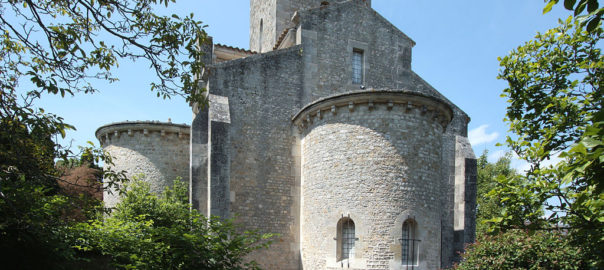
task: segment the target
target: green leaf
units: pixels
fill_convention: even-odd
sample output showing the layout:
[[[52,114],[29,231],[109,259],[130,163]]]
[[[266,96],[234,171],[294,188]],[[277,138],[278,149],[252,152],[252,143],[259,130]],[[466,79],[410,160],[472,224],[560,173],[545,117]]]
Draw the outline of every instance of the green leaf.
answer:
[[[591,13],[595,12],[598,8],[599,7],[598,0],[588,0],[587,6],[587,10],[590,14]]]
[[[581,144],[588,148],[592,148],[601,145],[603,145],[602,141],[597,140],[592,138],[585,138],[581,140]]]
[[[588,32],[594,32],[598,27],[601,21],[598,17],[594,17],[589,20],[587,24],[587,28],[586,28]]]
[[[575,9],[574,14],[575,18],[577,16],[584,11],[587,5],[587,0],[581,0],[578,5]]]
[[[552,7],[559,1],[557,0],[550,0],[547,5],[543,8],[543,14],[545,14],[551,11]]]
[[[576,0],[565,0],[564,3],[564,7],[568,10],[573,10],[573,8],[576,2]]]

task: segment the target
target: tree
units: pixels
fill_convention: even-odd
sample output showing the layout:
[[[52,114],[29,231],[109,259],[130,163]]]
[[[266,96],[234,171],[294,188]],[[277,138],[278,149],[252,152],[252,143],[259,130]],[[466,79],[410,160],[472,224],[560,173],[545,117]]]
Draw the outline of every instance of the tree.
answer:
[[[474,270],[489,269],[498,270],[521,269],[547,270],[549,269],[572,270],[586,269],[588,266],[583,257],[581,249],[571,244],[563,234],[557,231],[553,232],[548,231],[532,232],[533,233],[521,230],[510,230],[503,233],[492,235],[483,234],[478,236],[476,242],[466,247],[466,252],[462,254],[463,260],[460,264],[455,266],[454,269],[461,270]]]
[[[19,104],[14,92],[4,87],[6,74],[0,73],[2,90],[0,98],[0,251],[3,255],[3,266],[12,269],[34,269],[42,265],[54,266],[73,257],[73,253],[69,244],[64,240],[66,235],[66,222],[62,219],[63,211],[69,211],[68,198],[60,193],[57,180],[60,173],[55,166],[54,159],[61,156],[52,138],[56,134],[61,133],[68,126],[58,117],[31,109],[29,103]],[[7,52],[2,50],[0,57]],[[30,260],[33,256],[37,260]]]
[[[574,11],[574,16],[583,22],[580,24],[583,26],[587,26],[587,30],[590,32],[594,31],[599,25],[601,21],[602,17],[604,13],[604,8],[600,8],[599,5],[598,0],[564,0],[564,7],[568,10]],[[551,10],[553,6],[559,2],[559,0],[549,0],[549,1],[544,8],[543,13],[547,13]],[[581,15],[584,11],[588,11],[586,15]]]
[[[252,251],[267,246],[270,234],[259,234],[255,232],[240,232],[230,221],[217,218],[206,219],[197,212],[189,210],[187,185],[183,182],[176,180],[173,188],[167,188],[160,196],[150,193],[149,184],[141,181],[131,182],[121,200],[110,217],[97,220],[90,224],[80,224],[78,228],[82,236],[78,244],[80,249],[89,253],[98,253],[111,259],[112,265],[121,269],[258,269],[254,262],[245,262],[244,257]]]
[[[604,33],[600,27],[589,32],[582,29],[580,22],[568,18],[557,27],[537,36],[505,57],[499,59],[502,69],[498,77],[507,81],[509,85],[502,94],[508,98],[507,119],[514,137],[508,136],[506,143],[518,156],[530,163],[530,169],[523,176],[500,178],[491,194],[498,197],[503,210],[499,217],[492,220],[495,230],[521,229],[538,230],[552,230],[561,227],[566,229],[573,245],[580,247],[587,256],[592,267],[604,267],[604,213],[604,132],[603,91],[604,63],[598,43]],[[556,166],[546,166],[545,162],[556,157],[563,158]]]
[[[103,193],[102,172],[102,168],[88,162],[74,159],[71,159],[66,163],[59,160],[56,164],[59,170],[61,176],[58,180],[59,192],[67,197],[70,205],[73,211],[69,212],[64,212],[63,217],[75,221],[85,221],[95,216],[96,212],[102,207]]]
[[[202,66],[196,44],[205,40],[204,26],[191,15],[183,18],[176,16],[160,16],[154,13],[154,6],[170,4],[174,0],[142,0],[120,1],[104,0],[46,1],[24,0],[0,0],[0,144],[0,252],[3,256],[3,266],[16,269],[65,268],[66,262],[78,256],[71,247],[71,221],[64,218],[74,205],[72,199],[61,192],[58,181],[62,181],[62,171],[55,166],[55,159],[67,160],[79,154],[58,144],[55,139],[74,127],[64,122],[62,118],[35,106],[43,94],[61,94],[91,93],[97,90],[93,85],[97,80],[116,81],[111,72],[122,61],[142,60],[148,62],[158,79],[150,88],[166,99],[173,95],[182,95],[190,102],[203,102],[200,88],[193,74],[198,74]],[[105,156],[100,149],[88,148],[83,151],[89,161],[111,163],[110,157]],[[104,170],[103,177],[110,186],[124,180],[124,173]],[[26,89],[25,80],[32,81],[33,87]]]
[[[1,58],[0,73],[3,77],[3,92],[15,88],[22,77],[31,80],[36,87],[30,90],[35,97],[44,92],[63,95],[81,91],[87,93],[97,91],[90,81],[95,79],[113,81],[117,80],[110,72],[123,60],[146,60],[157,76],[157,81],[151,85],[151,89],[157,91],[157,95],[167,98],[173,95],[182,95],[189,101],[201,101],[201,89],[193,74],[198,74],[203,64],[199,61],[200,53],[197,49],[196,42],[204,42],[206,35],[202,23],[193,19],[193,15],[182,18],[176,15],[168,16],[161,16],[154,13],[154,6],[167,5],[176,0],[135,0],[131,1],[83,0],[69,1],[1,0],[0,5],[0,41],[4,49]]]
[[[497,178],[502,178],[512,177],[517,175],[515,169],[511,167],[511,154],[509,153],[501,157],[494,163],[490,163],[487,159],[488,151],[484,151],[477,161],[477,214],[476,218],[477,230],[477,235],[485,234],[488,230],[487,221],[498,216],[501,210],[498,198],[494,196],[488,196],[489,192],[496,186]]]
[[[488,152],[486,151],[478,158],[477,227],[477,241],[467,247],[462,257],[462,262],[453,268],[462,270],[477,269],[583,269],[587,267],[586,260],[583,256],[579,247],[572,245],[568,238],[564,235],[563,231],[530,231],[515,229],[511,229],[493,234],[489,229],[489,221],[499,216],[502,210],[500,202],[501,197],[491,191],[505,179],[515,179],[519,182],[515,185],[521,186],[526,183],[520,182],[524,179],[510,166],[511,160],[510,152],[493,163],[488,162],[487,157]]]

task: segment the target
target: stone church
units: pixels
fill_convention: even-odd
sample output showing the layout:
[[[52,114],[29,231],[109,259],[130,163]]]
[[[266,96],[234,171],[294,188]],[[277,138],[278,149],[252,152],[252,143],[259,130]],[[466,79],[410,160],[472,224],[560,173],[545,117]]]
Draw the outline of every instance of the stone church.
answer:
[[[412,70],[412,52],[415,42],[372,9],[370,0],[325,1],[311,0],[250,0],[250,50],[210,42],[203,45],[205,68],[200,77],[208,92],[210,107],[202,109],[193,104],[193,119],[190,126],[156,122],[120,122],[101,127],[95,132],[102,145],[114,158],[116,169],[128,170],[132,174],[142,173],[157,192],[178,176],[190,182],[190,203],[204,214],[233,218],[245,228],[279,234],[270,248],[256,252],[250,256],[266,269],[437,269],[451,266],[465,243],[473,242],[475,230],[476,160],[467,137],[468,116]],[[108,205],[114,204],[117,198],[106,195]]]

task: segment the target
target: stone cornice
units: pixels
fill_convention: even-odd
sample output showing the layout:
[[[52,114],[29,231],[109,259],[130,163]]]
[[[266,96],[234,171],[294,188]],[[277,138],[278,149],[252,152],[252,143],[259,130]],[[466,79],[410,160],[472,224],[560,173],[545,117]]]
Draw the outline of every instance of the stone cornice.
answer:
[[[95,133],[96,138],[102,143],[110,137],[118,136],[122,133],[125,133],[130,136],[133,136],[136,131],[140,131],[143,135],[147,135],[151,132],[159,132],[163,136],[171,133],[176,134],[180,138],[188,137],[190,133],[190,126],[185,124],[176,124],[167,122],[151,121],[127,121],[123,122],[118,122],[105,125],[98,128]]]
[[[369,90],[355,91],[319,99],[307,105],[292,117],[292,122],[301,130],[311,122],[314,117],[322,118],[325,114],[337,114],[337,110],[346,107],[349,111],[354,111],[356,106],[364,105],[369,107],[369,110],[376,108],[378,104],[384,104],[386,109],[391,110],[396,106],[403,106],[406,112],[410,112],[417,110],[420,114],[428,117],[445,128],[450,122],[453,116],[453,112],[450,106],[444,101],[435,97],[412,91],[411,90]]]

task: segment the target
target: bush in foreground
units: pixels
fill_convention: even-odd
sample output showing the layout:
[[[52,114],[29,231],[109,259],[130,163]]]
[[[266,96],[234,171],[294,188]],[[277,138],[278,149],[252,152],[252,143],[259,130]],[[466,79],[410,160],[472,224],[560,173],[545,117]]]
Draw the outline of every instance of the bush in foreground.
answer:
[[[173,188],[168,188],[160,195],[151,194],[149,184],[139,181],[133,181],[128,188],[111,216],[88,223],[79,225],[77,229],[82,236],[78,242],[77,248],[93,257],[110,258],[112,266],[121,269],[258,269],[255,263],[246,261],[244,257],[252,251],[266,246],[271,235],[252,232],[240,232],[232,222],[213,218],[207,219],[194,210],[190,210],[187,197],[187,188],[184,182],[176,181]]]
[[[521,269],[532,269],[536,270],[555,269],[565,270],[578,269],[588,269],[587,265],[582,256],[581,249],[571,245],[567,236],[559,232],[548,232],[542,231],[531,233],[521,230],[511,230],[494,236],[484,235],[480,236],[476,243],[472,244],[467,247],[461,263],[454,268],[458,270],[489,269],[500,270]]]

